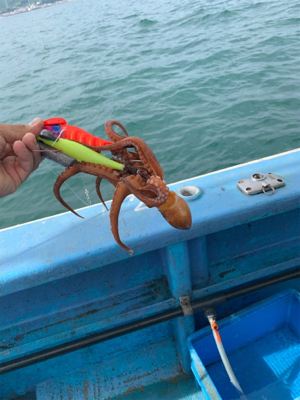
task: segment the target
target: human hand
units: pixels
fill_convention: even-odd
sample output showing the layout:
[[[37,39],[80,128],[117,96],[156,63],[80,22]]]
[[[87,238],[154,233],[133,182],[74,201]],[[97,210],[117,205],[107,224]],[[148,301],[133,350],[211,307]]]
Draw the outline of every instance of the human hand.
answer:
[[[36,138],[43,128],[43,119],[37,118],[27,125],[15,124],[12,125],[0,123],[0,198],[15,192],[18,188],[39,165],[42,159],[40,153],[33,151],[39,149]]]

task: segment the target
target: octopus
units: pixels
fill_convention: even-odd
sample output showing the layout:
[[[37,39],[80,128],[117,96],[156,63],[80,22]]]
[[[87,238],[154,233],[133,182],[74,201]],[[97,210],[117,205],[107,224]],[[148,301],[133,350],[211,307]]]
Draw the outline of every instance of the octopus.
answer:
[[[178,196],[174,191],[170,191],[164,179],[162,167],[157,160],[152,150],[141,138],[129,136],[125,128],[117,121],[108,121],[105,125],[105,130],[107,135],[113,144],[102,146],[86,146],[98,152],[105,151],[110,151],[114,160],[124,164],[126,168],[122,171],[114,170],[103,165],[77,161],[58,176],[53,189],[56,197],[60,203],[77,216],[82,218],[79,214],[70,207],[62,198],[60,194],[60,189],[62,185],[66,180],[79,173],[84,173],[96,176],[96,191],[101,201],[108,210],[100,192],[100,183],[104,179],[111,183],[115,188],[111,205],[110,216],[111,229],[115,240],[121,248],[127,251],[132,255],[134,251],[124,244],[120,239],[118,226],[118,220],[121,206],[126,197],[132,194],[142,202],[149,208],[156,207],[168,223],[175,228],[186,230],[191,227],[192,220],[189,207],[185,200]],[[125,135],[121,135],[112,128],[115,125],[119,126]]]

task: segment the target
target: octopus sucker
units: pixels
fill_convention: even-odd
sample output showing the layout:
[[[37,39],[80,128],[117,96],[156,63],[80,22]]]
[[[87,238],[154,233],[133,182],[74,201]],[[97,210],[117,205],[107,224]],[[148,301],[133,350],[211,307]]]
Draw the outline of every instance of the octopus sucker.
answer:
[[[188,204],[174,192],[170,191],[163,177],[163,171],[154,154],[150,147],[141,139],[136,137],[130,137],[123,125],[116,121],[108,121],[105,125],[105,130],[108,136],[114,143],[106,146],[86,146],[96,151],[110,151],[114,155],[116,160],[121,160],[127,170],[117,171],[103,165],[84,162],[76,162],[59,175],[54,186],[54,194],[61,204],[76,215],[83,218],[73,210],[62,198],[60,194],[60,188],[65,181],[71,177],[79,173],[84,173],[96,176],[95,189],[101,201],[108,211],[100,191],[100,184],[103,178],[114,185],[115,189],[110,210],[110,220],[112,233],[116,241],[121,248],[133,254],[133,250],[124,244],[120,238],[118,228],[118,220],[121,207],[123,202],[128,195],[133,194],[148,207],[156,207],[171,226],[178,229],[189,229],[191,225],[192,221],[190,210]],[[113,129],[113,125],[119,126],[125,135],[118,134]],[[129,151],[129,149],[134,148],[134,151]]]

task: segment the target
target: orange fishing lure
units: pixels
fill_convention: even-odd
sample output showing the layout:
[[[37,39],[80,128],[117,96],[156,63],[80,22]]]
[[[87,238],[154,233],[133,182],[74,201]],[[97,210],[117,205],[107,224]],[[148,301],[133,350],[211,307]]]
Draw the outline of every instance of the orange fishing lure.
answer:
[[[68,124],[66,120],[62,118],[51,118],[44,121],[44,128],[52,132],[55,136],[76,141],[85,144],[93,146],[102,146],[114,143],[113,142],[99,138],[78,127]]]

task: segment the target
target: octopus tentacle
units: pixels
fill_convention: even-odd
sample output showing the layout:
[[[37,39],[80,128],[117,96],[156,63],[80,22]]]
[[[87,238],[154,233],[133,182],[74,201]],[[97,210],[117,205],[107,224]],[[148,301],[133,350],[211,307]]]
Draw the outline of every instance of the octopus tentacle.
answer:
[[[108,181],[115,186],[116,186],[119,181],[120,177],[114,170],[108,167],[98,164],[88,163],[82,161],[82,162],[78,163],[78,168],[80,172],[82,172],[99,177],[106,179]]]
[[[124,182],[119,182],[116,187],[116,189],[113,196],[111,207],[110,215],[111,229],[114,237],[119,246],[130,253],[132,256],[133,254],[133,250],[128,247],[120,240],[118,228],[118,219],[120,210],[122,203],[127,196],[130,195],[130,191]]]
[[[158,162],[152,150],[142,139],[135,137],[127,137],[129,138],[124,138],[115,143],[109,145],[101,146],[96,146],[84,145],[87,147],[96,151],[111,151],[111,152],[129,147],[134,147],[139,156],[139,158],[142,162],[151,175],[158,176],[163,178],[163,172],[162,168]]]
[[[113,120],[109,120],[105,125],[105,130],[107,135],[112,141],[116,142],[122,139],[124,139],[124,136],[119,134],[113,130],[113,125],[116,125],[120,127],[123,132],[124,132],[125,136],[129,137],[129,136],[126,130],[122,124],[117,121]]]
[[[127,166],[137,169],[140,169],[143,164],[139,157],[138,153],[130,151],[126,149],[119,149],[121,150],[112,151],[112,153],[115,157],[116,158],[111,158],[115,161],[122,163]]]
[[[116,175],[113,170],[105,166],[99,164],[95,164],[82,162],[78,162],[67,168],[64,172],[59,175],[56,182],[55,182],[53,190],[56,197],[60,203],[70,211],[81,218],[83,218],[70,207],[62,198],[60,194],[60,188],[65,181],[71,177],[81,172],[96,176],[101,179],[103,178],[107,180],[115,186],[116,186],[120,178],[119,175]],[[99,188],[97,192],[100,198],[103,201]],[[97,191],[97,184],[96,189]]]
[[[141,139],[136,137],[129,137],[124,127],[118,121],[110,121],[105,125],[105,129],[110,139],[114,141],[113,144],[102,146],[86,146],[97,151],[111,151],[116,158],[116,161],[120,161],[127,167],[122,171],[116,171],[103,165],[83,162],[77,162],[67,169],[58,177],[54,187],[54,193],[60,203],[77,216],[82,217],[73,210],[61,197],[60,192],[60,188],[65,181],[72,176],[81,172],[96,176],[96,191],[100,199],[108,211],[100,191],[100,186],[102,179],[105,179],[116,187],[113,197],[110,212],[110,220],[112,233],[116,241],[121,248],[133,254],[133,251],[122,242],[119,235],[118,224],[119,213],[123,202],[126,197],[132,193],[134,195],[148,207],[156,207],[169,224],[178,229],[189,229],[191,225],[192,221],[190,210],[188,204],[174,192],[170,191],[163,179],[163,171],[154,154],[150,147]],[[126,136],[120,135],[113,130],[113,125],[119,126]],[[136,151],[129,151],[128,148],[134,148]]]
[[[168,197],[168,192],[169,190],[165,183],[158,177],[151,177],[147,182],[147,184],[142,185],[143,179],[139,176],[129,176],[120,180],[125,183],[130,190],[139,200],[143,202],[149,207],[158,207],[164,204]]]
[[[102,179],[101,177],[97,177],[95,183],[96,193],[97,191],[98,196],[100,199],[102,203],[106,209],[108,211],[109,211],[106,205],[106,204],[103,199],[102,195],[100,191],[100,184]]]
[[[69,167],[63,172],[59,175],[54,185],[53,190],[56,197],[59,202],[70,211],[76,215],[81,218],[84,218],[81,216],[72,209],[62,198],[60,194],[60,188],[65,181],[71,177],[79,173],[80,172],[79,167],[80,163],[74,163],[73,165]]]

